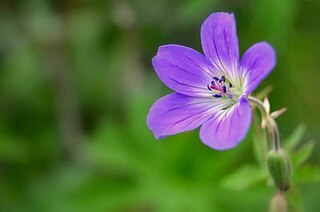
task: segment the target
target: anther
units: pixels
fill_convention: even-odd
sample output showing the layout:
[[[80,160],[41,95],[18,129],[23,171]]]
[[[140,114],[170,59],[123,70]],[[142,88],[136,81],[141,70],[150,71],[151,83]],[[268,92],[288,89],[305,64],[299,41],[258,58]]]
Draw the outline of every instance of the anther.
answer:
[[[221,79],[224,83],[225,81],[225,76],[222,76]]]
[[[226,86],[222,86],[223,92],[226,93]]]
[[[215,77],[211,78],[217,81],[220,79],[217,77]]]
[[[207,89],[211,91],[212,91],[212,90],[209,85],[207,85]]]
[[[228,96],[230,99],[233,98],[233,95],[229,94]]]
[[[232,84],[230,82],[229,84],[229,88],[232,88]]]
[[[215,85],[215,82],[213,81],[211,81],[211,85]]]
[[[215,95],[211,95],[216,98],[221,98],[223,96],[220,94],[213,94]]]

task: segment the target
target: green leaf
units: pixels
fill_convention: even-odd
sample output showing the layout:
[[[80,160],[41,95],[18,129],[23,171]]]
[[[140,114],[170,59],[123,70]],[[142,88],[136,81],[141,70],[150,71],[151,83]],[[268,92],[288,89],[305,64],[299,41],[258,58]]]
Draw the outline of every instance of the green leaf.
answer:
[[[288,191],[286,196],[287,196],[289,204],[289,206],[288,211],[293,212],[301,212],[305,211],[303,203],[301,196],[301,193],[295,187],[291,187],[289,191]]]
[[[296,169],[304,163],[311,155],[314,147],[314,143],[313,141],[309,141],[301,147],[293,154],[292,155],[292,159],[294,168]]]
[[[306,129],[305,125],[301,124],[294,130],[294,131],[291,136],[284,141],[284,148],[289,151],[294,149],[302,140],[302,138],[306,130]]]
[[[310,183],[320,182],[320,166],[309,165],[305,165],[295,171],[295,174],[293,180],[295,184]]]
[[[267,179],[267,173],[264,167],[262,168],[255,165],[247,164],[249,165],[244,165],[232,173],[228,176],[227,175],[221,183],[221,186],[224,188],[236,190],[243,190],[262,181]]]

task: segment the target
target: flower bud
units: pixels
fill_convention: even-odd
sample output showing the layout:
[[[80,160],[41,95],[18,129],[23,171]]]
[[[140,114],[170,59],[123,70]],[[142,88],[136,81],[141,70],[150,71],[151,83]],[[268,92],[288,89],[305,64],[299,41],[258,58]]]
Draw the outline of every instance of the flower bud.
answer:
[[[281,149],[277,151],[273,150],[268,153],[266,161],[269,172],[277,188],[281,191],[285,191],[290,187],[291,173],[291,163],[289,158],[287,154]]]

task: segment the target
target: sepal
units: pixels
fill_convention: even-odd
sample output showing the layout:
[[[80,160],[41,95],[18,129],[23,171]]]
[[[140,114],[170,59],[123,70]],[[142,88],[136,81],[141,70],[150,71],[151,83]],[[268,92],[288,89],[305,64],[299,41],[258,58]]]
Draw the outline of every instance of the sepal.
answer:
[[[287,108],[282,108],[278,110],[271,113],[270,115],[275,119],[287,111]]]

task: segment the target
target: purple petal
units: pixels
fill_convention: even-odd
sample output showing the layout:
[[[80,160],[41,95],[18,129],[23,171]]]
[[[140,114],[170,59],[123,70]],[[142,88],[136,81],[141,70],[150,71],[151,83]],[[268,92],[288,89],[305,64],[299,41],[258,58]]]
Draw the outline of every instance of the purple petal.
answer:
[[[239,48],[235,20],[233,14],[223,13],[214,13],[207,18],[204,22],[201,28],[201,41],[203,50],[205,55],[216,68],[229,78],[234,78],[236,73],[236,69],[238,65],[239,57]]]
[[[248,49],[244,54],[241,60],[239,67],[240,71],[244,79],[244,87],[243,89],[246,94],[249,94],[254,91],[261,81],[271,72],[275,65],[276,61],[275,51],[268,43],[264,42],[259,43],[255,44]]]
[[[208,92],[207,85],[210,84],[213,75],[212,72],[213,67],[202,54],[190,48],[182,46],[176,45],[165,45],[160,47],[157,54],[153,59],[153,65],[160,79],[170,88],[177,92],[190,96],[198,96],[196,97],[210,96],[210,92]]]
[[[208,119],[217,109],[221,109],[220,105],[222,101],[217,101],[212,98],[197,98],[186,96],[178,93],[174,93],[163,97],[156,102],[151,108],[148,115],[147,120],[147,124],[154,134],[157,139],[170,135],[176,134],[178,133],[195,129]]]
[[[237,104],[230,108],[226,110],[221,110],[217,112],[206,122],[202,125],[200,132],[200,137],[203,143],[214,149],[219,150],[223,150],[233,148],[239,144],[245,137],[250,125],[252,112],[249,103],[246,99],[242,97]]]

